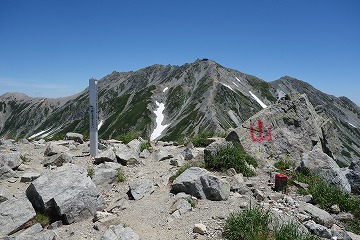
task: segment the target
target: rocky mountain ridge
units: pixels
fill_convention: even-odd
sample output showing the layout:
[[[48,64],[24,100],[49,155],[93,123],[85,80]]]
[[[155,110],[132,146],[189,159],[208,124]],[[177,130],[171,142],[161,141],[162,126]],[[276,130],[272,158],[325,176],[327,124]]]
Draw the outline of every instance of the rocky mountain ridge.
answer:
[[[99,80],[99,121],[101,125],[99,129],[99,137],[105,139],[118,139],[129,133],[148,139],[155,128],[156,124],[154,111],[157,107],[157,102],[165,105],[163,125],[168,125],[159,139],[169,141],[192,136],[205,131],[212,131],[223,134],[231,128],[236,128],[262,109],[256,97],[265,105],[274,104],[281,97],[297,93],[307,94],[309,101],[318,111],[333,122],[340,138],[342,159],[345,164],[360,158],[360,111],[358,106],[344,97],[337,98],[321,92],[304,82],[288,77],[284,77],[276,81],[268,83],[260,79],[223,66],[211,60],[198,60],[193,63],[176,66],[153,65],[134,72],[114,72]],[[56,139],[62,139],[66,132],[78,132],[88,137],[88,89],[74,96],[64,99],[34,99],[21,95],[6,94],[0,97],[0,136],[13,139],[28,138],[39,138],[52,137]]]
[[[224,235],[228,218],[231,214],[244,211],[255,204],[270,212],[272,221],[266,228],[274,229],[288,223],[295,224],[297,229],[305,234],[312,234],[322,239],[339,239],[356,240],[360,238],[358,225],[360,217],[360,161],[355,160],[347,167],[339,167],[340,141],[331,119],[319,108],[314,108],[305,94],[296,94],[288,95],[260,111],[229,132],[225,138],[208,138],[203,147],[194,147],[191,139],[185,146],[176,142],[150,141],[139,138],[126,143],[116,140],[100,140],[98,153],[94,158],[89,155],[89,142],[79,133],[66,133],[64,140],[54,141],[21,139],[17,142],[13,140],[0,140],[0,237],[7,239],[33,239],[37,240],[72,239],[99,239],[103,240],[126,239],[226,239]],[[308,183],[296,180],[296,172],[312,173],[305,178],[317,177],[329,187],[324,190],[309,191],[314,187]],[[289,175],[288,188],[282,190],[276,189],[276,175],[281,172]],[[331,205],[320,208],[319,196],[331,199]],[[280,168],[277,164],[287,164]],[[307,190],[306,195],[299,194]]]

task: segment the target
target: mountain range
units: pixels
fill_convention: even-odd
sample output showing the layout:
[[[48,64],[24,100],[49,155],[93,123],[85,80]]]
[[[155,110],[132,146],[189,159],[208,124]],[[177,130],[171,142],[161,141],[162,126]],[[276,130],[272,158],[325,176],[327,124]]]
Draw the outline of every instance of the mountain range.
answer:
[[[180,66],[166,65],[153,65],[136,71],[124,72],[113,72],[98,81],[99,137],[103,139],[118,139],[129,133],[149,140],[157,124],[155,111],[160,103],[164,104],[163,118],[162,125],[168,126],[157,139],[165,141],[177,140],[184,137],[190,137],[203,132],[226,133],[229,129],[238,127],[245,121],[265,107],[274,103],[290,94],[305,93],[312,105],[316,108],[321,108],[324,114],[332,120],[341,141],[342,156],[350,162],[355,159],[360,159],[360,108],[347,97],[336,97],[319,91],[306,82],[287,76],[271,82],[264,81],[256,77],[222,66],[214,61],[206,59],[202,59]],[[0,97],[0,137],[16,139],[25,138],[31,139],[38,138],[63,138],[67,132],[77,132],[89,137],[89,107],[88,88],[77,94],[64,98],[32,98],[20,93],[6,93]]]

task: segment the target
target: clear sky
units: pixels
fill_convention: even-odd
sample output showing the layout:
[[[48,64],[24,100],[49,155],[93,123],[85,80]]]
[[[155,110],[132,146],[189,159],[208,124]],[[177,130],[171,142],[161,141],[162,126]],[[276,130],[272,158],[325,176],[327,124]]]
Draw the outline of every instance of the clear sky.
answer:
[[[180,1],[158,0],[127,1],[111,0],[0,0],[0,94],[7,92],[22,92],[31,96],[50,97],[68,96],[79,92],[87,87],[89,78],[94,77],[99,79],[114,71],[134,71],[153,64],[163,64],[180,65],[194,61],[198,58],[211,58],[224,66],[254,75],[266,81],[272,81],[288,75],[305,81],[322,91],[337,96],[345,95],[360,105],[360,0],[236,0],[231,1],[199,0],[184,0]]]

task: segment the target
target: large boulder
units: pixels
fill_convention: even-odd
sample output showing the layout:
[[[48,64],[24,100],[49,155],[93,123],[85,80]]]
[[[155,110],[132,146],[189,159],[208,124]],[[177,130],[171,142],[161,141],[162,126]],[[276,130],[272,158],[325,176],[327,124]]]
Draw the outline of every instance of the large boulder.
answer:
[[[44,156],[51,156],[65,152],[67,152],[69,149],[67,147],[60,145],[52,143],[49,143],[46,147],[45,151],[44,152]]]
[[[0,180],[7,179],[13,177],[18,178],[18,176],[16,172],[12,170],[9,166],[5,165],[4,166],[0,166]]]
[[[59,153],[46,158],[45,159],[42,163],[44,167],[46,167],[50,165],[55,166],[61,167],[64,163],[73,163],[74,161],[74,156],[68,153],[64,152],[63,153]]]
[[[155,185],[153,181],[149,179],[141,179],[141,180],[134,182],[130,184],[130,193],[134,200],[138,200],[153,193],[155,189]]]
[[[327,182],[335,186],[342,191],[348,193],[351,191],[351,187],[344,173],[333,159],[319,149],[313,149],[315,150],[303,154],[301,163],[299,168],[314,173],[319,176]]]
[[[121,166],[120,164],[111,162],[105,162],[96,166],[95,167],[94,175],[92,176],[92,180],[96,185],[100,185],[104,186],[112,183],[116,181],[117,177],[118,171]]]
[[[104,200],[100,195],[95,185],[87,175],[87,171],[74,165],[66,165],[44,175],[32,182],[26,191],[27,196],[36,210],[46,212],[52,215],[58,216],[62,219],[64,224],[68,224],[80,221],[95,214],[97,210],[104,207]]]
[[[67,134],[66,132],[65,139],[66,140],[74,140],[74,141],[79,143],[82,144],[84,143],[83,136],[83,135],[78,133],[68,132]]]
[[[218,201],[221,200],[225,200],[229,197],[230,191],[230,185],[227,181],[216,176],[211,175],[207,170],[201,168],[195,167],[191,167],[183,172],[182,174],[175,179],[171,187],[173,192],[177,193],[184,192],[193,196],[200,199],[206,199]]]
[[[117,158],[115,153],[113,149],[109,148],[111,149],[108,149],[99,153],[95,158],[95,164],[97,164],[105,162],[117,162]]]
[[[35,217],[36,213],[32,205],[25,195],[21,195],[14,198],[6,201],[0,204],[0,239],[2,235],[3,236],[14,233],[21,229],[24,225]]]
[[[311,151],[318,143],[324,151],[332,158],[339,149],[334,147],[338,139],[335,131],[331,132],[330,130],[333,125],[331,121],[322,119],[317,113],[305,94],[301,95],[293,95],[291,100],[282,99],[262,110],[247,120],[239,127],[234,130],[238,135],[241,143],[247,153],[256,158],[264,161],[273,160],[280,161],[293,160],[297,165],[300,161],[302,153]],[[327,129],[326,134],[323,134],[323,127]]]
[[[0,153],[0,166],[8,165],[11,169],[15,169],[21,165],[22,164],[21,155],[20,153]]]
[[[346,176],[351,186],[351,189],[354,194],[360,194],[360,161],[355,161],[350,164],[348,172],[347,171]]]
[[[117,144],[114,149],[116,157],[118,162],[125,166],[135,164],[139,162],[138,159],[138,155],[137,151],[134,151],[134,148],[132,148],[124,144]]]

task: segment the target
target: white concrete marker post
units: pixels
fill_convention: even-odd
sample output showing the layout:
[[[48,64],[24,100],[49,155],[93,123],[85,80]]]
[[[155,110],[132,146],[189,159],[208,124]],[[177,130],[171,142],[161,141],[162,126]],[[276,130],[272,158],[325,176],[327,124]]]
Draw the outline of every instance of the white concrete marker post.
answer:
[[[97,81],[95,78],[91,78],[90,80],[89,78],[89,101],[90,109],[89,107],[90,117],[90,155],[94,157],[95,157],[98,151],[98,96],[97,91],[98,93]]]

